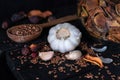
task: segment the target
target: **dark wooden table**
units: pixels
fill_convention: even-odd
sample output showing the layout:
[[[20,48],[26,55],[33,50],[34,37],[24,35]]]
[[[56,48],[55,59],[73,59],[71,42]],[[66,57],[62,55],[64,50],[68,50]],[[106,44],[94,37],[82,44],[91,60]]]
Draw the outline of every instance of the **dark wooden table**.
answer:
[[[49,60],[48,62],[42,62],[41,60],[36,64],[32,64],[28,58],[27,61],[28,62],[21,63],[21,59],[17,57],[22,57],[21,52],[21,47],[11,50],[6,53],[6,57],[7,63],[9,67],[15,76],[18,80],[52,80],[80,80],[80,79],[84,80],[89,79],[94,80],[92,79],[99,80],[119,80],[120,78],[120,44],[112,43],[114,42],[103,41],[104,45],[108,46],[108,50],[103,53],[101,53],[103,57],[108,57],[113,59],[113,62],[109,64],[104,64],[104,66],[105,67],[101,68],[95,65],[88,62],[83,62],[84,65],[83,65],[74,64],[78,62],[76,61],[72,61],[66,60],[59,65],[57,64],[53,64],[47,65],[45,64],[49,64]],[[49,29],[44,29],[44,30],[41,37],[40,37],[33,42],[32,40],[32,43],[38,43],[46,41],[47,37],[47,33]],[[94,38],[90,37],[88,37],[90,35],[85,34],[87,37],[83,37],[81,42],[85,42],[91,45],[92,44],[96,43]],[[79,21],[80,20],[74,20],[76,21],[71,21],[70,23],[76,26],[81,28],[81,30],[84,30]],[[64,71],[61,72],[59,69],[60,67],[64,68]],[[70,65],[71,67],[67,66],[65,65]],[[22,45],[21,45],[22,47],[24,46]],[[74,68],[71,68],[72,66]],[[77,67],[77,71],[76,69]]]
[[[53,66],[53,65],[46,66],[43,64],[33,64],[29,61],[23,64],[21,64],[20,59],[17,57],[22,55],[20,53],[22,47],[26,44],[28,45],[32,43],[39,43],[42,41],[46,41],[47,33],[49,29],[44,29],[42,33],[42,37],[38,37],[38,38],[32,41],[26,43],[20,44],[22,43],[16,43],[8,38],[6,34],[6,30],[0,29],[0,50],[2,57],[4,54],[4,59],[1,59],[2,63],[1,61],[0,65],[4,64],[3,63],[4,61],[6,68],[2,68],[2,66],[1,69],[5,69],[6,72],[8,71],[13,73],[14,77],[16,77],[17,80],[91,80],[89,79],[94,80],[120,80],[120,44],[118,44],[111,42],[104,41],[103,43],[108,46],[108,50],[103,53],[102,54],[103,57],[108,57],[113,59],[113,62],[109,64],[104,64],[104,66],[103,68],[99,68],[99,67],[88,62],[84,62],[86,66],[82,66],[74,65],[75,61],[66,61],[64,62],[58,66],[58,65]],[[70,14],[75,14],[76,10],[76,5],[71,5],[67,6],[66,4],[66,7],[64,6],[54,8],[54,13],[57,18]],[[81,31],[83,35],[83,37],[82,41],[84,41],[90,44],[95,44],[93,43],[99,42],[94,38],[90,37],[89,33],[88,35],[87,33],[81,24],[79,20],[74,20],[76,21],[71,21],[70,23],[78,27]],[[70,71],[70,67],[65,67],[65,65],[66,63],[70,65],[73,65],[73,67],[77,66],[78,69],[79,67],[79,71],[75,71],[75,70]],[[65,74],[64,72],[60,72],[58,68],[61,66],[65,68]],[[27,22],[25,21],[21,21],[23,22],[12,24],[15,25],[25,23]],[[6,73],[3,77],[5,79],[0,79],[1,80],[6,80],[7,76],[9,78]],[[51,71],[55,71],[51,73],[48,72]],[[10,70],[6,70],[9,67]],[[3,70],[1,73],[4,72]],[[9,76],[11,76],[10,74]]]

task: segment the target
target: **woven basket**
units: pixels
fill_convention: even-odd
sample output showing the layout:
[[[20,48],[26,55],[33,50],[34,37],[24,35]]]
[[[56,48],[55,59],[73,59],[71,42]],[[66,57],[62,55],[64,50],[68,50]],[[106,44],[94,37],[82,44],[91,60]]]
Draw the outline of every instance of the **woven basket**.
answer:
[[[16,30],[19,26],[19,28],[23,26],[29,27],[30,25],[31,27],[31,24],[25,24],[26,25],[22,25],[14,26],[12,27],[7,30],[7,34],[10,39],[18,43],[22,43],[30,41],[36,38],[41,34],[42,30],[43,29],[39,26],[38,25],[34,25],[32,24],[32,26],[40,28],[39,29],[39,31],[35,32],[33,33],[35,34],[27,35],[22,35],[24,36],[20,35],[16,35],[11,33],[12,30]]]

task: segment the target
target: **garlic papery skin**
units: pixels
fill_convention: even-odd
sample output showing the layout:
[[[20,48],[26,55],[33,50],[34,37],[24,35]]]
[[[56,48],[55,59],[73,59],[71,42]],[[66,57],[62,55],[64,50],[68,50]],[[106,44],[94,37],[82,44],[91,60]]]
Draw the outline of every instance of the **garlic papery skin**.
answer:
[[[50,29],[49,31],[48,38],[47,39],[49,43],[51,48],[52,48],[52,50],[61,52],[62,53],[68,52],[73,50],[79,45],[82,35],[82,34],[78,28],[77,28],[73,25],[69,23],[60,23],[62,24],[58,24]]]
[[[80,50],[75,50],[73,51],[72,51],[65,55],[65,57],[69,60],[76,60],[81,58],[82,54]]]
[[[51,59],[54,55],[54,51],[50,51],[46,52],[39,52],[39,55],[40,59],[44,60],[42,61],[47,61]]]
[[[97,52],[103,52],[107,50],[107,46],[103,46],[102,48],[98,48],[92,47],[90,48]]]

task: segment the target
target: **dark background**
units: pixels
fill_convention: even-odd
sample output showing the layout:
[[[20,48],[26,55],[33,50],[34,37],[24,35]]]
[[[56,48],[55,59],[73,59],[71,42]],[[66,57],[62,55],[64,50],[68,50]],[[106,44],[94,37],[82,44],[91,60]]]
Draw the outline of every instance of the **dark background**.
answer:
[[[69,7],[70,8],[71,6],[71,8],[76,5],[77,0],[58,0],[60,1],[56,0],[0,0],[0,23],[5,20],[11,17],[12,14],[22,11],[26,12],[26,13],[30,11],[30,10],[37,9],[42,10],[40,11],[51,10],[53,13],[58,14],[56,13],[62,14],[70,12],[69,13],[71,12],[69,11],[64,10]]]
[[[17,48],[24,45],[20,44],[18,44],[14,42],[13,42],[8,38],[6,34],[6,30],[2,29],[1,27],[1,23],[6,20],[9,20],[11,16],[15,13],[22,11],[26,12],[26,13],[30,11],[30,10],[37,9],[42,10],[40,11],[50,10],[52,11],[55,17],[59,17],[72,14],[76,14],[77,10],[77,0],[0,0],[0,80],[16,80],[13,75],[6,62],[9,60],[6,61],[6,55],[5,57],[6,52],[11,50],[12,47],[12,49]],[[98,71],[101,75],[98,77],[102,77],[98,80],[103,80],[102,78],[105,78],[105,80],[112,80],[111,76],[116,75],[116,77],[113,77],[113,80],[119,80],[120,78],[120,64],[119,66],[120,58],[120,54],[119,56],[120,50],[120,44],[115,43],[107,41],[106,40],[103,44],[108,46],[108,50],[103,54],[102,53],[103,57],[109,57],[114,59],[114,64],[105,64],[106,67],[108,67],[108,69],[104,69],[106,68],[100,70],[99,68],[95,69],[94,68],[91,72],[95,74],[93,75],[97,75]],[[93,38],[93,36],[91,39],[90,35],[87,34],[87,31],[82,30],[83,27],[80,29],[83,34],[83,36],[87,42],[90,42],[91,44],[97,42],[98,39]],[[77,26],[81,26],[80,22],[77,21]],[[111,71],[112,74],[107,74],[108,70]],[[20,23],[18,22],[14,24],[10,26],[8,27],[10,27],[14,25]],[[115,54],[118,58],[117,58],[111,55]],[[86,80],[86,79],[82,79],[82,80]],[[76,77],[75,79],[72,80],[76,80]],[[91,80],[89,79],[87,79],[87,80]],[[119,65],[114,65],[117,64]],[[90,68],[89,66],[88,69]],[[4,52],[1,52],[2,51]],[[84,75],[83,76],[84,78]],[[108,78],[110,79],[107,79]]]
[[[1,33],[0,37],[0,42],[2,42],[4,40],[3,35],[4,37],[4,33],[1,32],[5,32],[4,31],[1,27],[2,22],[6,20],[11,19],[9,18],[13,15],[12,14],[22,11],[26,12],[26,13],[30,11],[30,10],[37,9],[42,10],[40,11],[51,10],[55,16],[62,16],[70,14],[74,14],[76,13],[76,9],[77,5],[76,6],[77,0],[0,0],[0,35]],[[4,56],[5,52],[1,53],[0,54],[0,80],[16,80],[12,74],[6,63],[5,54]],[[1,46],[0,46],[1,49],[3,47]]]

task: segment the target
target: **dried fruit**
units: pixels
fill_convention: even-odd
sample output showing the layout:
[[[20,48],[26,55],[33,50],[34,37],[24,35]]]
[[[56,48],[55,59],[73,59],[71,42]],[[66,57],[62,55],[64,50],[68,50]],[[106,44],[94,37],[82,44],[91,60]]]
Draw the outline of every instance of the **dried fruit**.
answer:
[[[115,5],[115,9],[118,16],[119,15],[120,17],[120,3]]]
[[[50,11],[44,11],[42,14],[43,19],[44,18],[48,17],[52,15],[52,12]]]
[[[89,62],[93,63],[97,65],[101,68],[103,67],[103,64],[101,59],[97,56],[91,56],[90,54],[86,54],[88,55],[85,55],[83,59]]]
[[[32,52],[36,52],[38,49],[38,45],[36,44],[31,44],[29,47]]]
[[[34,16],[38,16],[41,17],[42,11],[38,10],[32,10],[28,13],[28,17]]]
[[[11,17],[11,21],[15,22],[21,20],[25,18],[26,16],[25,12],[21,11],[21,12],[13,14]]]
[[[31,16],[30,18],[29,16],[29,20],[31,23],[35,23],[34,24],[39,22],[41,18],[37,16]]]
[[[27,55],[30,54],[30,50],[28,46],[26,45],[25,44],[21,51],[23,55]]]
[[[36,64],[38,63],[38,59],[40,58],[36,57],[32,59],[31,62],[31,63]]]
[[[81,19],[84,26],[91,36],[92,35],[94,37],[99,38],[97,39],[108,40],[115,42],[120,43],[120,29],[119,31],[120,27],[120,3],[114,3],[113,1],[109,0],[110,1],[106,0],[79,0],[78,7],[78,17],[79,15]],[[115,26],[117,29],[117,33],[113,34],[111,33],[115,32],[114,29]]]
[[[4,21],[2,24],[2,28],[5,29],[7,29],[9,25],[7,21]]]
[[[31,52],[31,57],[34,58],[38,56],[38,53],[34,53],[36,52],[32,53]]]

